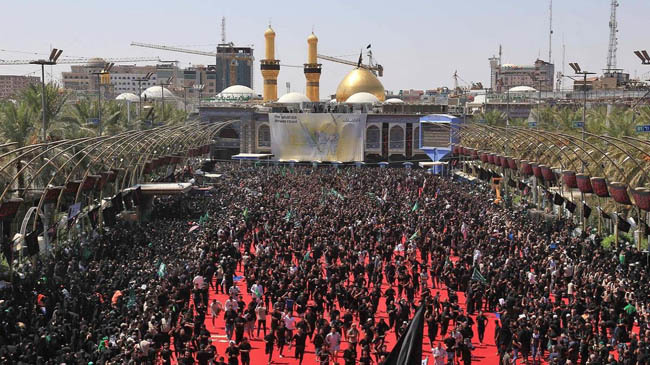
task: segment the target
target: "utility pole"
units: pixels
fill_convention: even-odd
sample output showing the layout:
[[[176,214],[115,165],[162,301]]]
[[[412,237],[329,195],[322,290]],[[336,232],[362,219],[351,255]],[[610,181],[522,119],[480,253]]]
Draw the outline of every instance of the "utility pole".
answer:
[[[174,76],[172,75],[164,82],[160,81],[161,98],[162,108],[161,118],[161,122],[164,122],[165,120],[164,100],[164,87],[167,86],[171,85],[171,81],[173,80]]]
[[[103,132],[103,126],[101,118],[102,118],[101,109],[101,84],[110,84],[110,71],[114,65],[111,61],[110,63],[106,63],[104,67],[101,71],[97,72],[93,72],[92,74],[97,76],[98,100],[98,133],[100,137]]]
[[[187,115],[187,90],[193,88],[193,85],[188,85],[190,86],[185,85],[183,87],[182,85],[184,92],[184,110]]]
[[[583,82],[582,86],[583,90],[583,99],[582,132],[582,147],[583,153],[585,148],[585,139],[586,117],[587,88],[586,80],[588,75],[595,73],[582,70],[578,63],[569,63],[576,75],[581,75],[583,78]],[[584,233],[586,226],[586,220],[584,214],[584,207],[580,210],[582,211],[581,217],[582,225],[582,229]],[[581,173],[584,173],[585,168],[585,164],[583,160],[582,161]],[[581,192],[581,200],[584,205],[584,193]]]
[[[139,101],[139,114],[137,115],[141,116],[142,114],[142,106],[143,108],[142,101],[142,82],[149,81],[153,74],[153,72],[148,72],[144,77],[140,77],[134,80],[138,82],[139,94],[138,93]]]
[[[31,61],[30,64],[36,64],[41,65],[42,75],[41,83],[42,89],[41,101],[42,103],[42,141],[45,142],[47,138],[47,115],[46,94],[45,79],[44,66],[49,65],[51,66],[56,65],[57,60],[61,55],[63,51],[53,48],[50,53],[48,60],[41,59],[35,61]]]
[[[201,102],[202,92],[204,88],[204,85],[202,84],[196,84],[192,86],[194,87],[193,88],[197,93],[198,91],[198,104],[199,110],[201,106]]]

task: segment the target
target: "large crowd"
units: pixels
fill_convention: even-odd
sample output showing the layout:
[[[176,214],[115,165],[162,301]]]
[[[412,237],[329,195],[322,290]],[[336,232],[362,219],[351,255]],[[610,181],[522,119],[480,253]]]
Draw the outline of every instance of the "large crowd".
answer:
[[[650,364],[650,325],[646,258],[632,248],[602,249],[598,238],[577,234],[569,220],[547,225],[530,220],[526,204],[507,209],[492,203],[490,188],[432,175],[417,169],[247,167],[227,164],[215,166],[222,177],[210,193],[156,199],[150,223],[123,222],[60,244],[33,265],[27,263],[2,290],[0,305],[0,364],[248,364],[252,361],[322,364],[382,364],[418,307],[425,306],[424,350],[434,364],[502,363],[603,364]],[[476,352],[490,344],[489,357],[477,359]]]

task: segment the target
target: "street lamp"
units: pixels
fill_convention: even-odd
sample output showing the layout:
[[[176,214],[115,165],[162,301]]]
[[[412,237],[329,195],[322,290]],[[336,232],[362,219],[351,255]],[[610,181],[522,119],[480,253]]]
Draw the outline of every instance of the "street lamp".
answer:
[[[574,71],[576,75],[583,75],[583,82],[582,86],[583,90],[583,106],[582,129],[582,134],[583,150],[584,148],[585,133],[586,119],[586,111],[587,89],[587,83],[586,85],[587,76],[591,74],[596,74],[593,72],[589,72],[581,69],[578,63],[568,63]],[[584,173],[584,163],[583,163],[581,172]]]
[[[187,90],[189,89],[193,89],[194,84],[191,85],[183,85],[182,87],[184,91],[183,95],[184,97],[184,112],[187,113]]]
[[[139,94],[138,93],[139,101],[139,116],[143,115],[142,114],[142,91],[141,86],[142,82],[149,81],[152,76],[153,76],[153,72],[149,72],[143,77],[141,77],[134,80],[138,82]]]
[[[167,86],[171,85],[174,78],[173,74],[165,81],[167,82],[158,81],[161,83],[159,83],[161,91],[162,114],[162,116],[161,121],[164,122],[165,120],[164,101],[164,87]]]
[[[204,85],[202,84],[195,84],[194,86],[193,84],[193,88],[197,93],[198,91],[198,103],[199,109],[201,106],[201,102],[202,92],[204,88]]]
[[[582,149],[584,152],[585,142],[586,113],[587,87],[586,81],[587,79],[587,75],[594,74],[596,73],[586,71],[581,69],[578,63],[574,62],[575,63],[569,63],[570,66],[574,71],[576,75],[583,75],[583,82],[582,86],[583,90],[583,106],[582,129]],[[582,222],[582,229],[584,233],[586,225],[586,221],[584,211],[584,193],[581,192],[581,199],[583,203],[581,218]],[[582,161],[581,169],[581,173],[584,173],[585,165],[584,161]]]
[[[642,64],[646,65],[650,65],[650,56],[646,50],[640,50],[642,51],[637,50],[633,52],[635,53],[635,54],[642,62]]]
[[[46,108],[45,83],[44,74],[44,65],[56,65],[57,60],[61,55],[63,51],[53,48],[49,56],[48,60],[41,59],[39,60],[31,61],[30,64],[36,64],[41,65],[42,71],[42,93],[41,97],[42,105],[42,139],[44,143],[46,140],[47,117]]]
[[[104,67],[101,71],[97,72],[93,72],[92,74],[97,76],[98,98],[98,122],[99,136],[102,136],[103,128],[101,118],[101,84],[110,84],[110,72],[115,63],[110,63],[106,63]]]

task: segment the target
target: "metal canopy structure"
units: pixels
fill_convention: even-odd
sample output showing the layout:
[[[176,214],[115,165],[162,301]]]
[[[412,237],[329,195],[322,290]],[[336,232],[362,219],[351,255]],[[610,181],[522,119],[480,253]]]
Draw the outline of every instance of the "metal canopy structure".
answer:
[[[635,206],[640,210],[648,212],[650,208],[650,140],[631,137],[614,137],[584,133],[584,139],[579,135],[518,127],[499,127],[480,124],[465,124],[456,131],[460,142],[452,147],[452,152],[463,161],[476,161],[480,165],[515,179],[523,180],[534,176],[541,185],[557,187],[569,192],[575,189],[580,192],[583,199],[586,194],[600,198],[611,198],[616,205],[618,213],[625,212],[630,216]],[[637,209],[637,217],[641,213]]]
[[[209,154],[215,136],[233,121],[215,123],[188,122],[182,125],[173,125],[144,130],[128,131],[117,135],[53,141],[48,143],[35,144],[10,150],[4,145],[0,152],[0,219],[5,223],[34,220],[30,224],[32,232],[40,230],[42,224],[47,229],[47,222],[57,218],[56,213],[66,211],[69,207],[79,204],[81,210],[87,211],[101,206],[102,199],[126,192],[128,187],[153,181],[174,171],[175,166],[183,166],[190,160]],[[4,236],[9,234],[4,227]]]

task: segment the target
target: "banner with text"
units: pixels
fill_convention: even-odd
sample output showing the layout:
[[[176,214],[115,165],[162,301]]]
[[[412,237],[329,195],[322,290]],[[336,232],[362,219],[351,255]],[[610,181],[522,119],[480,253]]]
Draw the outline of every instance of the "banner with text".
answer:
[[[297,113],[269,113],[271,136],[271,150],[277,160],[345,162],[364,161],[364,136],[367,114]]]

